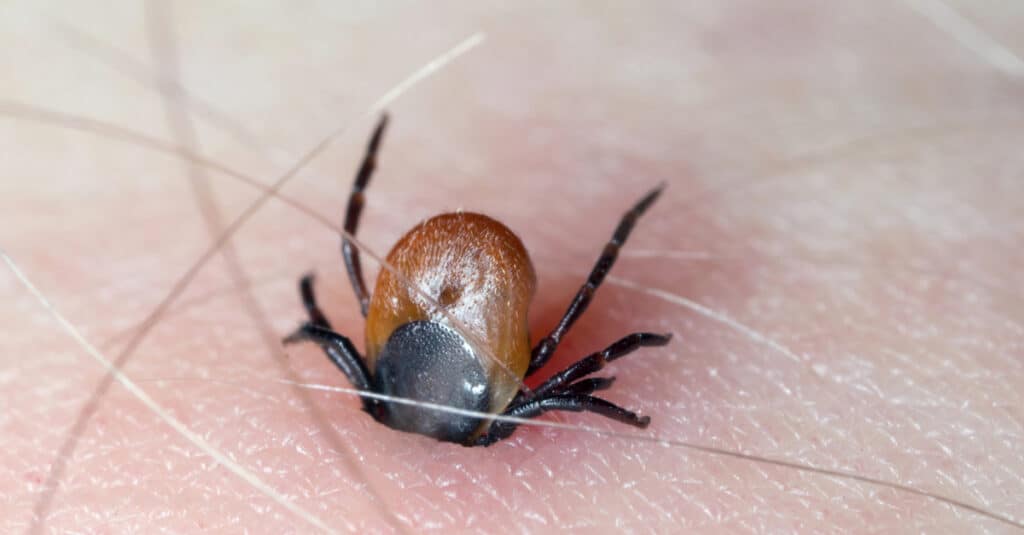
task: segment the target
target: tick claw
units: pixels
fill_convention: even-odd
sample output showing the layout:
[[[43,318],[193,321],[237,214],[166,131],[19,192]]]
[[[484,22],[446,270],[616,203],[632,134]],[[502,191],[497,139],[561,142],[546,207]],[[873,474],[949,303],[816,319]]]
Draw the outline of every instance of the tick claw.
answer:
[[[310,324],[309,323],[305,323],[296,330],[296,331],[281,340],[284,345],[288,345],[298,343],[307,340],[308,338],[306,331]]]

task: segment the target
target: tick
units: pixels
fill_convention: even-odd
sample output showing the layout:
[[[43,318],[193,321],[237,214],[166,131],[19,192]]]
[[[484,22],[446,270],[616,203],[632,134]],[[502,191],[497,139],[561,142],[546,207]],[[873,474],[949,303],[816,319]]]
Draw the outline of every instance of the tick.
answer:
[[[318,344],[356,389],[469,411],[531,419],[549,411],[589,411],[643,429],[650,420],[592,394],[610,387],[615,377],[588,377],[612,361],[643,347],[667,345],[672,335],[640,332],[627,335],[601,351],[586,356],[532,390],[524,391],[522,380],[539,371],[549,361],[564,336],[588,306],[639,217],[657,200],[663,185],[646,194],[622,218],[587,279],[554,329],[531,349],[527,318],[536,283],[534,268],[520,239],[502,223],[482,214],[463,212],[440,214],[417,225],[398,241],[385,258],[402,276],[382,268],[372,297],[365,288],[358,250],[344,237],[341,246],[347,272],[366,322],[366,356],[361,356],[349,338],[334,330],[316,302],[311,274],[300,279],[300,296],[310,319],[284,340],[285,344],[308,341]],[[379,422],[395,429],[471,446],[488,445],[510,436],[519,424],[361,396],[363,409]],[[365,201],[364,192],[375,169],[378,150],[388,121],[385,114],[373,132],[353,185],[344,222],[345,230],[354,236]]]

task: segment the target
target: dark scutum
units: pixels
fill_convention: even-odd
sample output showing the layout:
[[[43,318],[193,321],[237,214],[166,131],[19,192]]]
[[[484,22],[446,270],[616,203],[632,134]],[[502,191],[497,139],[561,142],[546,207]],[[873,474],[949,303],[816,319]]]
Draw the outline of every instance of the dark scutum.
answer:
[[[413,321],[396,329],[389,338],[377,360],[374,378],[376,392],[383,394],[441,405],[457,409],[485,412],[489,410],[490,389],[487,376],[479,360],[461,335],[441,323],[428,321]],[[379,420],[389,427],[434,437],[444,441],[465,442],[482,424],[481,419],[405,404],[385,402]]]

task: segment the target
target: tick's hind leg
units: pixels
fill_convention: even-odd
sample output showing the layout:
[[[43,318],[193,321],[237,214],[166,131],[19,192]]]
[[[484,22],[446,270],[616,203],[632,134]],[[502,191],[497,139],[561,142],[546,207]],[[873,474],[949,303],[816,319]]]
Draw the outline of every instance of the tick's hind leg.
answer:
[[[631,353],[640,347],[663,346],[671,340],[671,334],[633,333],[622,338],[601,351],[587,356],[554,375],[532,392],[531,398],[520,393],[503,415],[521,418],[533,418],[550,411],[593,412],[626,424],[644,429],[649,423],[649,417],[641,416],[590,394],[596,391],[609,388],[614,381],[614,377],[604,378],[586,378],[586,376],[601,370],[609,362]],[[519,424],[514,422],[495,421],[486,433],[477,439],[476,445],[489,445],[511,435]]]
[[[303,304],[309,316],[309,321],[282,341],[285,345],[309,340],[320,345],[330,361],[338,367],[356,389],[363,391],[371,391],[370,375],[363,359],[354,345],[347,337],[333,331],[329,322],[317,304],[313,287],[313,274],[306,274],[300,281],[300,292]],[[376,417],[378,400],[361,396],[365,410]]]
[[[351,384],[359,391],[371,391],[370,375],[363,359],[354,345],[348,338],[327,328],[311,323],[306,323],[282,341],[286,344],[291,344],[306,341],[314,342],[321,347],[329,359],[348,379]],[[378,401],[372,398],[361,396],[365,410],[376,417],[377,413]]]
[[[640,428],[646,428],[650,421],[650,417],[638,415],[603,399],[588,395],[576,394],[556,394],[548,397],[530,400],[506,410],[502,415],[525,419],[534,418],[551,411],[593,412],[620,422]],[[478,438],[475,444],[486,446],[510,436],[520,424],[515,422],[501,421],[494,421],[487,433]]]
[[[572,384],[562,389],[562,392],[569,394],[576,394],[589,395],[596,391],[604,390],[610,388],[615,381],[615,377],[595,378],[583,379]]]
[[[355,235],[359,220],[365,201],[364,191],[376,167],[376,158],[379,147],[388,119],[386,113],[381,118],[370,139],[363,159],[354,181],[345,216],[344,229],[348,234]],[[342,243],[342,252],[345,265],[356,297],[360,304],[361,313],[364,317],[368,314],[369,297],[362,273],[359,252],[347,238],[343,236]]]
[[[640,216],[655,202],[665,185],[661,185],[648,193],[627,212],[623,216],[611,239],[606,245],[586,281],[573,300],[559,323],[554,330],[534,347],[527,373],[528,377],[546,363],[554,353],[562,338],[585,310],[617,258],[619,250],[625,242]]]
[[[314,274],[306,274],[300,281],[300,293],[302,302],[308,313],[309,319],[312,324],[329,330],[333,330],[329,322],[324,314],[318,306],[313,288]]]
[[[601,351],[584,357],[564,370],[554,375],[533,391],[533,397],[538,398],[543,398],[571,387],[575,381],[600,370],[608,363],[631,353],[641,347],[664,346],[671,340],[671,334],[659,334],[639,332],[630,334],[620,339]]]

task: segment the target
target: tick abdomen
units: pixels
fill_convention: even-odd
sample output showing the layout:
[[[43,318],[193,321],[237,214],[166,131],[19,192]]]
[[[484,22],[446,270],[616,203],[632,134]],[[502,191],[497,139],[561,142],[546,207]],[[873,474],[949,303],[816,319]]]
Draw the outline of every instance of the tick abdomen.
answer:
[[[381,364],[377,361],[387,355],[386,369],[394,369],[403,358],[413,367],[431,368],[432,373],[461,373],[472,368],[466,360],[468,354],[477,361],[490,386],[487,407],[500,413],[517,393],[530,361],[530,345],[527,316],[536,283],[533,267],[523,244],[513,232],[497,221],[481,214],[461,212],[435,216],[414,227],[391,250],[386,258],[406,279],[439,303],[444,312],[387,270],[381,270],[371,299],[367,320],[367,362],[369,370],[377,370]],[[434,322],[456,333],[462,329],[470,331],[457,336],[468,343],[466,355],[452,345],[450,359],[438,357],[429,362],[417,355],[395,353],[386,348],[395,332],[414,322]],[[453,368],[447,371],[436,368],[446,363]],[[460,325],[451,326],[449,316],[456,319]],[[434,390],[434,396],[448,395]],[[410,343],[401,342],[409,350]]]

